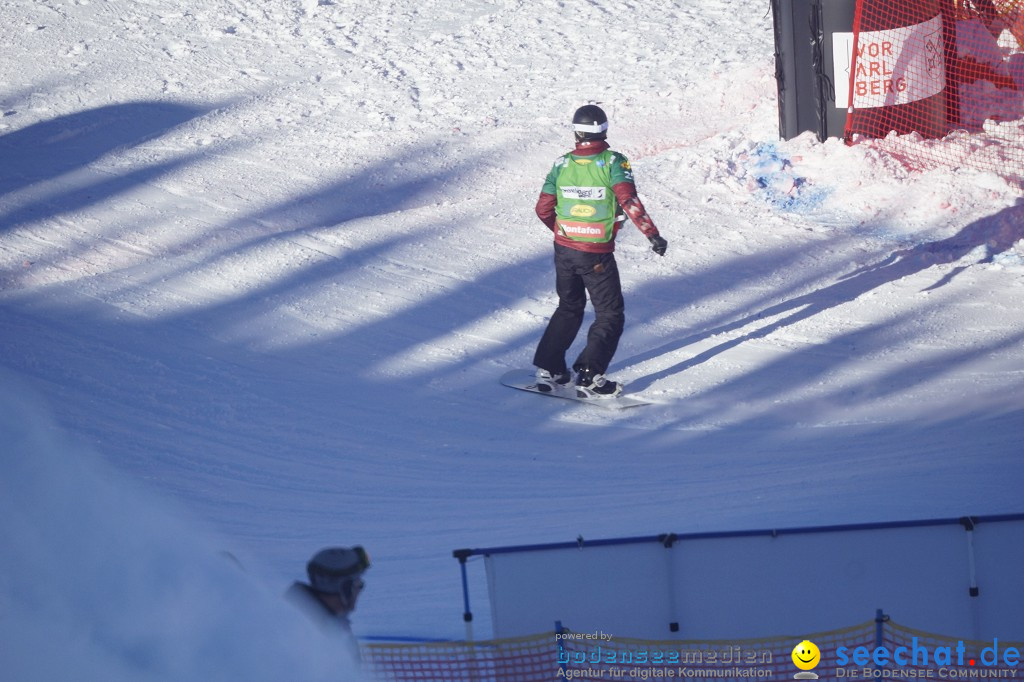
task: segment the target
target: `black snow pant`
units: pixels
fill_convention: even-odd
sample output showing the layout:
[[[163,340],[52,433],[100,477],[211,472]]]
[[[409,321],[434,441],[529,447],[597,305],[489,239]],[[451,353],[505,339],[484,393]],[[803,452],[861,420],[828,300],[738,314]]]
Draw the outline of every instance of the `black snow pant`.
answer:
[[[556,291],[559,297],[559,304],[551,318],[535,352],[534,365],[554,373],[561,373],[567,370],[565,355],[575,338],[582,324],[588,293],[595,312],[595,319],[588,332],[586,346],[573,364],[573,369],[578,372],[588,369],[597,374],[605,373],[615,352],[624,328],[624,303],[618,269],[613,253],[590,253],[555,244]]]

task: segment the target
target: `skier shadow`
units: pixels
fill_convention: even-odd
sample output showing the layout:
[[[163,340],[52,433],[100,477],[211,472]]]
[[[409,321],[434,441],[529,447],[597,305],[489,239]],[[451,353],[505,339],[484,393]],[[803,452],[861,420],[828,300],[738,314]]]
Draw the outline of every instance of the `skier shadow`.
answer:
[[[623,361],[622,367],[639,364],[712,337],[742,329],[761,320],[784,316],[768,324],[719,344],[670,367],[629,382],[635,391],[643,390],[659,380],[697,366],[745,342],[766,337],[778,330],[800,322],[827,310],[849,302],[884,285],[923,271],[934,265],[953,263],[978,250],[979,259],[969,264],[959,265],[922,291],[932,291],[947,284],[973,264],[990,263],[1024,237],[1024,199],[1019,199],[1015,205],[965,226],[960,232],[946,239],[924,243],[896,251],[880,261],[860,268],[843,276],[835,283],[815,291],[768,307],[755,314],[672,342],[648,352]]]
[[[94,108],[40,122],[0,136],[0,197],[55,179],[82,168],[119,149],[140,145],[210,111],[213,106],[197,107],[174,103],[140,101]],[[187,163],[188,158],[179,158],[142,168],[126,175],[100,176],[98,181],[70,186],[61,197],[50,193],[27,201],[0,215],[0,224],[9,229],[27,221],[50,217],[101,202],[134,186],[164,175]]]
[[[430,168],[422,161],[432,153],[428,145],[411,145],[394,155],[370,164],[363,165],[325,186],[283,201],[260,211],[246,214],[221,226],[217,232],[245,234],[241,240],[231,242],[194,263],[188,263],[184,268],[196,271],[214,271],[247,254],[254,254],[274,242],[291,242],[316,254],[317,262],[264,282],[246,295],[209,305],[205,310],[188,312],[188,316],[218,320],[223,324],[232,319],[244,320],[271,299],[281,299],[330,284],[335,278],[375,262],[383,262],[402,247],[429,240],[448,225],[447,219],[420,225],[416,229],[381,237],[372,244],[342,248],[317,241],[317,230],[342,227],[360,219],[411,210],[431,205],[446,183],[457,181],[465,171]],[[400,176],[394,176],[394,169],[404,167],[415,169]],[[396,276],[396,286],[402,281]]]

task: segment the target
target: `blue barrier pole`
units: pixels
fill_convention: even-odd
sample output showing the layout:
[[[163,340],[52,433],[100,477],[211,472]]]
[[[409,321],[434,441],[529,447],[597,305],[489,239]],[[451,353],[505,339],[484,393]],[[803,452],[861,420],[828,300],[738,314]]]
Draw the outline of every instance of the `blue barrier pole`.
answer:
[[[473,641],[472,623],[473,617],[470,606],[470,601],[468,585],[467,560],[470,555],[469,550],[455,550],[452,555],[459,560],[460,568],[464,608],[463,615],[463,619],[466,625],[467,641]]]

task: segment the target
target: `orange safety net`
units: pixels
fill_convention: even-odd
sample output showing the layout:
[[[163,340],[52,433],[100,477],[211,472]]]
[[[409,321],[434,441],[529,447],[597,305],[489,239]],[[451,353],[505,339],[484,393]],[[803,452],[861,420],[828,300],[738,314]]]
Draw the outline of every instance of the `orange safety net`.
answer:
[[[836,83],[837,97],[848,104],[846,139],[851,143],[867,142],[889,152],[911,167],[967,167],[994,172],[1014,182],[1024,182],[1024,0],[858,0],[854,18],[850,83]]]
[[[377,643],[363,643],[360,648],[363,668],[368,678],[384,682],[425,681],[478,682],[504,680],[515,680],[525,682],[550,682],[557,671],[557,649],[554,631],[526,637],[473,642]]]

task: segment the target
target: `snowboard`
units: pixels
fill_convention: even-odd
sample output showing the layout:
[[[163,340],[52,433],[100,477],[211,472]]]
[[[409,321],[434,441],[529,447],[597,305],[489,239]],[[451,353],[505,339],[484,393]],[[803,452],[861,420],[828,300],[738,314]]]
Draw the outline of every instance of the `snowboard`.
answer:
[[[626,409],[651,404],[650,402],[631,395],[620,394],[614,398],[579,398],[576,394],[575,387],[570,385],[559,391],[545,392],[538,389],[536,382],[534,370],[519,369],[506,372],[500,380],[503,385],[513,388],[545,396],[564,399],[614,410]]]

